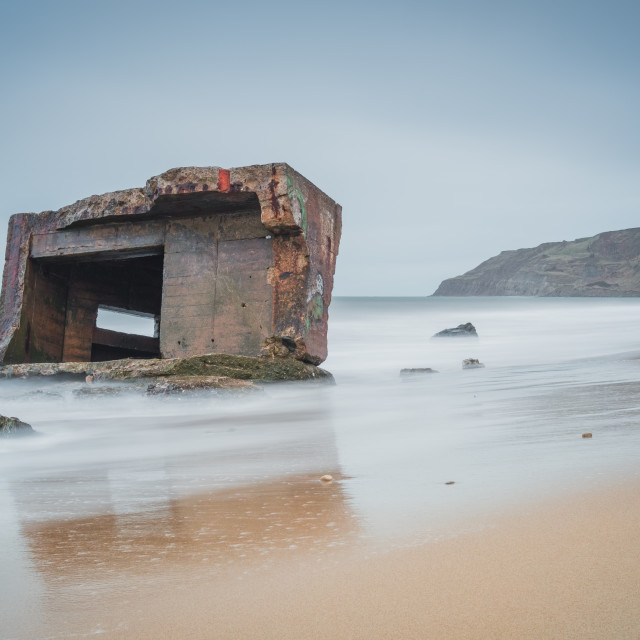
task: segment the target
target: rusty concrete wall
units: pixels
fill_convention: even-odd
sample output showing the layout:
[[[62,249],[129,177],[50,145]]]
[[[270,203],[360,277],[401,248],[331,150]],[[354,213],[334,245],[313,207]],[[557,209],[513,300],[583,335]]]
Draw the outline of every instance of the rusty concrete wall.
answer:
[[[55,276],[49,273],[47,269],[33,263],[29,262],[24,276],[24,301],[20,326],[5,356],[5,362],[58,362],[62,360],[62,347],[64,340],[67,293],[66,284]]]
[[[127,259],[163,250],[164,258],[160,344],[163,357],[223,352],[257,355],[269,336],[288,336],[300,346],[296,353],[317,363],[327,356],[326,335],[329,306],[341,229],[341,207],[285,163],[226,169],[215,167],[189,167],[174,169],[148,180],[145,187],[87,198],[57,211],[13,216],[10,222],[4,274],[0,326],[0,357],[4,362],[29,357],[18,345],[28,343],[29,315],[43,313],[28,301],[40,284],[31,273],[29,260],[102,260],[116,254]],[[50,294],[55,315],[65,314],[69,331],[77,323],[78,346],[65,346],[64,358],[86,358],[87,326],[94,318],[91,304],[80,305],[82,289],[73,284],[67,297],[67,309],[61,310],[60,295]],[[55,331],[37,325],[39,345],[55,342]],[[45,348],[47,358],[55,358],[55,344]]]
[[[25,347],[26,354],[29,360],[34,362],[43,361],[59,361],[63,359],[62,346],[64,342],[67,298],[68,294],[65,281],[57,273],[49,271],[45,266],[32,264],[32,270],[34,282],[32,301],[29,317],[29,342]]]
[[[240,353],[248,355],[258,355],[266,338],[273,334],[273,286],[271,281],[274,261],[272,239],[269,232],[262,223],[260,206],[257,201],[250,214],[234,214],[221,217],[218,240],[218,261],[216,277],[216,292],[214,308],[215,321],[214,334],[215,339],[213,353]]]
[[[215,318],[215,352],[224,353],[240,353],[248,355],[259,355],[265,339],[273,333],[272,319],[273,287],[268,278],[273,267],[272,239],[260,238],[220,241],[214,314]]]
[[[0,299],[0,310],[2,315],[0,321],[0,354],[5,362],[6,353],[20,352],[20,348],[15,349],[17,345],[22,345],[23,351],[27,335],[29,313],[30,309],[23,306],[25,292],[30,290],[30,275],[27,269],[30,247],[30,240],[36,214],[15,214],[9,220],[3,275],[2,292]]]
[[[316,354],[324,360],[327,354],[328,311],[331,299],[337,255],[341,233],[341,208],[331,199],[312,185],[308,180],[291,169],[287,175],[289,199],[293,208],[298,210],[309,259],[308,280],[305,288],[303,331],[308,352]]]
[[[160,344],[162,357],[184,357],[201,353],[228,353],[250,355],[259,355],[264,339],[272,334],[272,310],[273,288],[268,281],[273,264],[270,235],[260,221],[260,209],[232,214],[218,214],[187,219],[173,220],[167,224],[165,240],[163,293],[160,332]]]
[[[215,278],[217,258],[216,217],[170,221],[166,228],[160,340],[163,357],[183,357],[196,353],[210,353],[213,343],[213,308],[215,296]]]

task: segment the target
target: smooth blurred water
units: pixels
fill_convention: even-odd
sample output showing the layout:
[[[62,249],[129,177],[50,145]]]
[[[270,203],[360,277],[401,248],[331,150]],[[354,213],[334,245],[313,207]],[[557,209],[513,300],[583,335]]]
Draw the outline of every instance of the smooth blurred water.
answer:
[[[32,423],[39,437],[0,441],[0,522],[4,534],[0,552],[0,618],[9,629],[1,637],[29,637],[35,627],[25,619],[50,622],[52,612],[43,603],[63,592],[78,599],[102,583],[126,584],[127,572],[153,566],[156,580],[170,564],[206,561],[220,567],[236,562],[263,563],[275,554],[310,549],[320,559],[337,547],[356,544],[372,548],[419,543],[463,527],[476,526],[509,504],[638,476],[640,397],[639,299],[441,298],[337,298],[331,305],[329,358],[324,366],[335,374],[336,386],[266,385],[262,393],[229,398],[217,396],[144,397],[137,395],[83,399],[73,395],[83,382],[2,380],[0,386],[1,412]],[[431,339],[434,332],[472,321],[480,338]],[[431,367],[439,372],[405,380],[398,374],[404,367]],[[487,367],[463,371],[461,361],[476,357]],[[326,472],[336,479],[327,486],[318,480]],[[66,637],[54,628],[49,637]]]

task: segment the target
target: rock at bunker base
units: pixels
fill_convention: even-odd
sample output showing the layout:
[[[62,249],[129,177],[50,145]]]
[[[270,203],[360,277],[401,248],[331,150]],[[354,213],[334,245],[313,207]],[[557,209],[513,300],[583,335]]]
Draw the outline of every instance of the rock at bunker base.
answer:
[[[250,381],[234,379],[220,376],[173,376],[168,378],[164,377],[156,378],[155,381],[148,385],[146,392],[149,395],[168,395],[179,394],[187,392],[202,392],[215,390],[221,392],[233,392],[237,394],[239,392],[251,392],[262,391],[261,387]]]
[[[432,337],[478,337],[476,329],[472,323],[468,322],[467,323],[461,324],[454,328],[447,328],[437,333]]]
[[[21,421],[15,417],[0,416],[0,437],[21,437],[36,434],[31,425],[30,425]]]
[[[227,386],[234,386],[231,381],[276,382],[312,380],[333,383],[333,376],[329,372],[314,365],[291,358],[256,357],[222,354],[208,354],[185,358],[163,359],[125,359],[100,362],[57,363],[53,364],[34,363],[0,366],[0,378],[11,377],[25,378],[43,375],[72,376],[85,378],[90,375],[94,384],[100,380],[131,381],[143,379],[170,378],[175,376],[184,377],[213,377],[226,378],[230,380]]]
[[[462,367],[464,369],[472,369],[483,368],[486,366],[477,359],[471,358],[463,360]]]

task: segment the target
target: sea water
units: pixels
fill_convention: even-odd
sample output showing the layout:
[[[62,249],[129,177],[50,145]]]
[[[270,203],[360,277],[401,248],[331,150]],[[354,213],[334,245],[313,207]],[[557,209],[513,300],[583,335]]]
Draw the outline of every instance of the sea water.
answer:
[[[157,581],[176,565],[208,563],[218,569],[239,563],[248,571],[275,556],[306,551],[322,562],[333,549],[354,544],[375,553],[394,546],[424,543],[472,526],[485,526],[500,509],[579,488],[583,490],[637,477],[640,446],[640,334],[640,299],[432,298],[336,298],[330,308],[328,369],[335,375],[336,385],[295,384],[265,385],[261,392],[232,396],[209,394],[153,397],[131,394],[87,398],[75,393],[86,384],[80,381],[0,380],[1,413],[30,422],[38,433],[37,437],[0,441],[0,638],[13,638],[69,636],[63,603],[91,608],[95,594],[120,593],[136,586],[130,575],[147,571]],[[478,338],[431,338],[437,331],[467,322],[475,324]],[[99,619],[72,628],[80,637],[104,631]],[[435,371],[407,378],[400,375],[401,368],[428,368]],[[462,360],[476,358],[486,367],[463,370]],[[330,483],[319,481],[327,473],[334,478]]]

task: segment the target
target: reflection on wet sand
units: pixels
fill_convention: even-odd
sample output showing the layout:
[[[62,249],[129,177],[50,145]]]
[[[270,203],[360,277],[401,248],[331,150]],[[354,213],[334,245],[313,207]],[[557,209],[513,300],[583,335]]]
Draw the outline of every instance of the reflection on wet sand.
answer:
[[[0,552],[21,595],[5,602],[0,618],[1,639],[86,637],[95,633],[113,632],[139,618],[138,609],[124,611],[136,595],[148,590],[150,600],[199,584],[225,589],[227,583],[247,573],[260,573],[282,563],[330,559],[357,537],[359,527],[347,495],[337,449],[332,413],[325,388],[271,387],[268,395],[240,403],[197,398],[147,402],[124,398],[118,403],[96,399],[90,410],[74,401],[50,407],[38,404],[31,409],[41,435],[29,443],[5,443],[0,489],[0,505],[6,505],[9,542]],[[326,473],[334,477],[332,482],[320,481]]]
[[[171,498],[165,507],[133,513],[107,513],[93,516],[24,524],[22,530],[28,542],[36,568],[51,586],[66,581],[74,583],[97,583],[121,575],[163,571],[172,566],[207,563],[215,569],[236,564],[263,562],[266,566],[274,555],[299,551],[318,553],[344,545],[355,536],[357,526],[341,487],[339,469],[330,471],[335,479],[332,483],[321,482],[318,475],[289,477],[260,484],[178,498]]]

